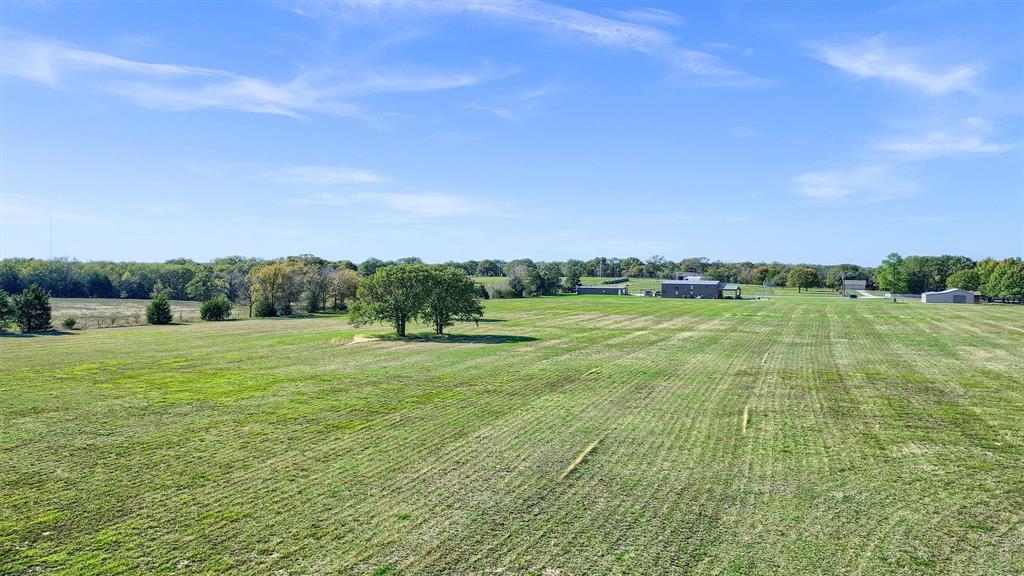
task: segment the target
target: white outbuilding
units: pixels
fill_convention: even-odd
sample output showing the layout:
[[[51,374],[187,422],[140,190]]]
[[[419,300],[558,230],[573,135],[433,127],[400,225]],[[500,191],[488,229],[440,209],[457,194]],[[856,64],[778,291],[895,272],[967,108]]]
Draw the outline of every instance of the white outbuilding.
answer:
[[[922,302],[928,303],[975,304],[975,294],[974,292],[958,288],[950,288],[942,291],[924,292],[921,296]]]

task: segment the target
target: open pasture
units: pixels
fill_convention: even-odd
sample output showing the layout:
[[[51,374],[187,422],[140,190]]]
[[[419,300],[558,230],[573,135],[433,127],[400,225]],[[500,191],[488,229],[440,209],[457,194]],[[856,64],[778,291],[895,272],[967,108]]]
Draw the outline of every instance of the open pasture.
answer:
[[[393,339],[384,327],[352,328],[341,318],[275,319],[86,331],[66,335],[0,338],[0,574],[203,574],[597,574],[1024,574],[1024,307],[893,304],[889,301],[794,296],[760,301],[707,301],[568,296],[488,302],[485,322],[458,325],[450,338]]]
[[[77,328],[98,328],[145,324],[146,320],[145,313],[149,300],[137,299],[74,298],[51,298],[53,326],[59,326],[62,319],[73,316],[78,322]],[[190,321],[199,319],[200,302],[172,300],[170,304],[176,321]],[[236,307],[235,311],[247,315],[248,309]]]

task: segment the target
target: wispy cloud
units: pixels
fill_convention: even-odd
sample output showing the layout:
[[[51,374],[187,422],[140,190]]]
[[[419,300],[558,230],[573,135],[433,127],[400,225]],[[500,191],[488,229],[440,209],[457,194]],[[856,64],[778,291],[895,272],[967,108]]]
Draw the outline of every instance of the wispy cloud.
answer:
[[[59,86],[84,78],[98,85],[98,89],[121,96],[141,106],[165,110],[227,109],[298,117],[307,112],[317,112],[358,117],[363,114],[354,99],[377,94],[436,91],[467,87],[510,74],[486,69],[475,72],[448,73],[396,70],[385,73],[375,72],[344,73],[328,70],[305,72],[282,82],[248,76],[212,68],[131,60],[104,53],[86,50],[52,40],[35,38],[15,33],[6,33],[3,47],[5,55],[0,73]]]
[[[797,176],[792,179],[798,193],[806,197],[823,201],[848,200],[877,201],[898,198],[917,193],[920,188],[917,183],[903,176],[891,166],[883,165],[863,165],[847,170],[819,171],[808,172]]]
[[[349,194],[318,194],[300,198],[298,202],[305,205],[318,206],[350,206],[356,204],[376,204],[395,212],[421,218],[438,218],[473,215],[496,215],[495,208],[488,202],[480,199],[459,195],[439,193],[360,192]]]
[[[398,2],[383,2],[356,0],[336,0],[324,2],[300,2],[295,5],[298,13],[313,16],[327,15],[349,22],[355,22],[401,14],[464,14],[524,25],[542,32],[607,48],[633,51],[664,60],[676,69],[725,83],[744,83],[756,81],[753,77],[728,65],[717,56],[680,47],[675,36],[653,25],[653,19],[659,16],[663,25],[673,14],[658,10],[630,11],[634,21],[605,17],[580,10],[534,0],[511,2],[488,0],[406,0]],[[639,16],[647,17],[644,23],[638,23]]]
[[[467,102],[462,105],[462,108],[466,110],[484,112],[503,119],[513,119],[517,117],[515,112],[510,108],[498,106],[490,106],[474,102]]]
[[[816,57],[826,63],[858,78],[874,78],[907,86],[935,96],[953,92],[972,92],[976,90],[976,80],[984,68],[980,63],[961,64],[934,70],[929,69],[923,64],[921,50],[889,46],[881,35],[856,44],[843,46],[820,45],[815,47]]]
[[[277,182],[295,184],[335,185],[342,184],[371,184],[385,182],[386,178],[372,170],[358,169],[342,166],[304,165],[290,167],[263,174],[266,178]]]
[[[681,16],[673,12],[666,10],[654,8],[636,8],[638,9],[616,10],[610,12],[622,20],[644,24],[659,26],[680,26],[686,23],[685,19]]]
[[[877,144],[876,148],[880,150],[898,152],[919,158],[929,158],[962,154],[996,154],[1003,153],[1016,149],[1020,145],[1014,144],[994,142],[988,139],[991,128],[987,121],[978,117],[969,117],[940,130],[933,130],[918,134],[888,139]]]

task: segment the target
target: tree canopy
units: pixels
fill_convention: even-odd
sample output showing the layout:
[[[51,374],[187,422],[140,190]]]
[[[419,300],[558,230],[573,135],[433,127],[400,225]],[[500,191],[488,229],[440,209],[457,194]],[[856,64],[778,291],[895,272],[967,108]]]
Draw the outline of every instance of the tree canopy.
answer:
[[[432,288],[431,273],[428,267],[422,264],[402,264],[380,268],[360,282],[357,292],[357,297],[351,308],[349,316],[351,322],[357,325],[380,322],[387,322],[393,326],[398,336],[405,337],[407,324],[420,316],[424,311]]]

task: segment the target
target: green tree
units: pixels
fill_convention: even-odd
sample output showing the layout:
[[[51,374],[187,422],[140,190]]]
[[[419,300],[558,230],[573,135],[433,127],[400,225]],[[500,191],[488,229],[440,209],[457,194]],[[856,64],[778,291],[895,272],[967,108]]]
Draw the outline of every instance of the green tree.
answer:
[[[972,268],[955,272],[946,279],[946,288],[960,288],[973,291],[979,290],[981,283],[981,277],[978,271]]]
[[[358,326],[369,323],[386,322],[393,326],[398,336],[405,337],[407,324],[423,314],[432,288],[432,275],[430,269],[421,264],[403,264],[379,268],[373,275],[365,278],[360,282],[357,292],[357,297],[351,308],[349,318],[351,323]]]
[[[200,315],[201,319],[209,321],[220,321],[225,320],[230,316],[232,308],[232,302],[222,294],[205,301],[200,305]]]
[[[476,321],[483,316],[483,309],[479,299],[476,286],[461,268],[452,267],[430,269],[431,289],[422,315],[433,324],[435,333],[441,336],[445,327],[454,325],[454,321]]]
[[[477,276],[484,276],[488,277],[493,276],[499,276],[501,272],[497,263],[492,260],[485,259],[478,262],[476,273]]]
[[[292,303],[300,297],[303,290],[303,283],[301,273],[301,265],[295,262],[280,261],[268,264],[255,269],[250,274],[252,297],[256,304],[254,312],[255,316],[271,316],[292,314]]]
[[[1024,304],[1024,261],[1018,258],[1013,258],[1002,261],[993,273],[989,282],[992,292],[992,296]]]
[[[173,316],[169,301],[166,294],[162,293],[157,293],[151,300],[147,306],[146,311],[147,322],[150,324],[162,325],[171,323]]]
[[[327,293],[332,300],[332,306],[334,310],[344,310],[347,302],[356,297],[359,283],[361,278],[357,272],[348,268],[342,268],[333,271],[330,278],[330,285]]]
[[[379,259],[370,257],[358,265],[358,272],[364,277],[372,276],[377,270],[386,265],[386,263]]]
[[[540,265],[538,272],[537,293],[543,295],[552,295],[557,294],[561,286],[562,272],[562,268],[560,264],[553,262],[548,262]]]
[[[516,297],[531,296],[537,293],[538,289],[541,284],[541,279],[533,262],[529,260],[520,260],[509,263],[506,268],[506,274],[508,278],[508,287],[513,292]]]
[[[22,332],[29,332],[47,330],[52,328],[51,321],[51,314],[50,295],[38,284],[31,284],[16,300],[16,321]]]
[[[218,274],[214,273],[211,269],[206,266],[202,266],[197,270],[195,274],[185,287],[185,292],[188,298],[197,301],[208,301],[219,295],[227,294],[229,287],[228,282]]]
[[[904,260],[898,253],[894,252],[888,255],[882,262],[877,272],[877,284],[881,289],[886,290],[893,294],[905,293],[907,289],[907,278],[903,266]]]
[[[566,266],[565,275],[562,279],[561,287],[564,292],[574,292],[577,286],[581,285],[581,267],[577,266]]]
[[[0,290],[0,333],[4,333],[16,317],[16,313],[15,308],[7,292]]]
[[[799,266],[791,269],[787,275],[786,284],[789,287],[798,287],[798,293],[804,289],[820,285],[820,278],[816,270],[812,268],[803,266]]]

